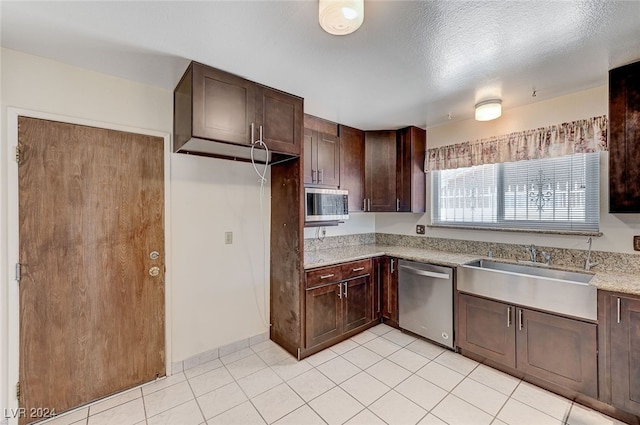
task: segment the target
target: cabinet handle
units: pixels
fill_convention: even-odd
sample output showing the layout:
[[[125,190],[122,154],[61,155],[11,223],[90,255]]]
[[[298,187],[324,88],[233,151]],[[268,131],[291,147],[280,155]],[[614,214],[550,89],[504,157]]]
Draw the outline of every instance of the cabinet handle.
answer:
[[[354,268],[353,267],[352,272],[357,272],[362,271],[366,268],[364,267],[360,267],[358,268]]]
[[[329,274],[325,275],[321,275],[320,278],[321,280],[326,279],[333,277],[334,277],[334,274]]]
[[[507,309],[507,327],[509,328],[511,324],[511,309],[510,305]]]
[[[523,324],[523,312],[521,308],[519,311],[518,309],[519,317],[519,330],[522,330]]]
[[[382,297],[381,290],[381,264],[382,263],[378,262],[377,267],[377,276],[378,296],[378,300],[377,313],[380,313],[381,307],[381,295]]]
[[[263,141],[263,127],[261,124],[259,127],[259,136],[260,136],[259,140],[262,141]]]
[[[342,298],[342,282],[341,282],[337,284],[339,287],[339,293],[338,295],[341,300]]]
[[[250,128],[250,138],[251,138],[250,142],[253,146],[255,139],[254,130],[255,126],[254,123],[251,123]]]
[[[318,180],[319,178],[319,183],[323,183],[323,176],[324,174],[323,169],[320,169],[319,172],[319,176]]]
[[[348,282],[344,282],[344,297],[347,298],[348,296]]]
[[[366,200],[367,202],[366,198],[363,198],[363,211],[365,212],[367,211],[366,206]]]
[[[390,262],[390,270],[391,274],[393,274],[395,270],[394,263],[394,259],[391,259]]]
[[[400,202],[399,198],[397,198],[396,207],[396,211],[400,211]]]
[[[621,323],[621,298],[618,297],[617,300],[617,322],[618,324]]]
[[[316,183],[317,181],[317,170],[313,170],[312,168],[312,183]]]

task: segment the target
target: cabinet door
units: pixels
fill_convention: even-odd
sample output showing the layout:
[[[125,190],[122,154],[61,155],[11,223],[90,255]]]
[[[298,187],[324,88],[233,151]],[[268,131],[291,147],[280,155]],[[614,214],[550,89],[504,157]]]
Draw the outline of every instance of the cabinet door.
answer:
[[[340,185],[340,139],[336,136],[324,133],[318,133],[316,138],[317,148],[317,183],[321,186],[336,188]]]
[[[342,300],[343,306],[344,328],[344,333],[362,326],[370,322],[371,318],[371,303],[372,295],[370,275],[366,275],[351,279],[343,282],[343,296]]]
[[[343,289],[342,282],[338,282],[306,290],[306,347],[309,348],[331,339],[339,336],[343,333],[342,324],[343,320],[342,311],[342,293]]]
[[[394,326],[398,326],[398,281],[397,260],[396,258],[384,257],[382,268],[382,309],[381,313],[382,317],[386,319]]]
[[[396,190],[396,131],[370,131],[365,133],[365,199],[367,197],[368,211],[377,212],[395,212],[397,205]]]
[[[611,334],[611,349],[610,355],[611,359],[612,401],[613,405],[636,415],[640,415],[640,299],[612,296],[610,299],[613,304],[610,309],[612,317],[609,317]]]
[[[317,157],[317,144],[313,142],[316,132],[305,128],[304,131],[304,144],[303,155],[304,163],[303,167],[304,171],[304,184],[307,185],[315,184]]]
[[[518,330],[516,334],[517,360],[517,369],[523,372],[576,391],[597,398],[597,325],[554,315],[517,308],[517,324]]]
[[[515,349],[515,328],[514,320],[515,308],[506,304],[460,293],[458,303],[458,317],[459,335],[457,335],[457,345],[464,349],[513,368],[516,366]]]
[[[425,185],[426,179],[424,171],[424,164],[426,148],[426,131],[416,127],[409,127],[404,129],[398,130],[396,167],[397,167],[396,177],[397,211],[402,212],[409,212],[420,213],[425,212]]]
[[[255,116],[255,83],[225,72],[194,63],[193,68],[193,105],[202,105],[193,109],[193,136],[201,138],[237,144],[251,145],[250,126]]]
[[[611,70],[609,74],[609,169],[610,213],[640,213],[640,187],[637,183],[640,179],[640,144],[636,142],[640,139],[640,61],[632,64]]]
[[[259,138],[259,127],[262,126],[262,138],[272,152],[300,155],[303,135],[303,99],[265,86],[256,85],[256,130],[255,139]]]
[[[373,287],[372,308],[372,320],[379,321],[382,316],[382,297],[383,275],[385,269],[385,265],[384,257],[377,257],[372,260],[372,283]]]
[[[350,127],[340,125],[340,188],[348,191],[349,212],[356,212],[364,210],[365,164],[365,137],[363,131]]]

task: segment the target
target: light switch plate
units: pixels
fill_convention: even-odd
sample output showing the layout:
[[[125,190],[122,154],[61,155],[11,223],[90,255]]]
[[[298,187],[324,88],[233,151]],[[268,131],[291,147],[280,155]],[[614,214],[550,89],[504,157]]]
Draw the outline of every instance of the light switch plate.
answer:
[[[635,251],[640,251],[640,236],[638,235],[637,235],[633,237],[633,247]]]

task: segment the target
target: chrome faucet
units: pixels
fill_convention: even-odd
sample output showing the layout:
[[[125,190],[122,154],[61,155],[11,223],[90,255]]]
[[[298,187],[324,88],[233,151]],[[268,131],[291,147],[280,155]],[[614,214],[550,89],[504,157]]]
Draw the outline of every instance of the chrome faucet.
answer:
[[[590,259],[591,249],[592,243],[592,239],[590,236],[588,239],[588,245],[589,245],[586,259],[584,268],[587,272],[588,271],[593,267],[599,264],[598,262],[591,262]]]
[[[526,248],[526,249],[530,256],[531,262],[534,262],[534,264],[537,260],[537,250],[534,244],[531,244],[530,246]]]

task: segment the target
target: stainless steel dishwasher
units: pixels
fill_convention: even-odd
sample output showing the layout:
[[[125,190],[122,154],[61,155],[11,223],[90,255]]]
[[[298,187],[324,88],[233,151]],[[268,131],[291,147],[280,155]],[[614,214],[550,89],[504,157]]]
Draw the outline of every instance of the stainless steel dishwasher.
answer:
[[[453,268],[404,260],[399,260],[399,276],[398,280],[399,292],[399,326],[404,329],[453,349]]]

